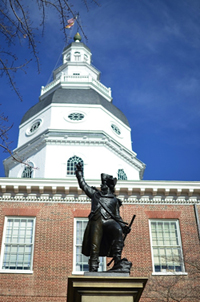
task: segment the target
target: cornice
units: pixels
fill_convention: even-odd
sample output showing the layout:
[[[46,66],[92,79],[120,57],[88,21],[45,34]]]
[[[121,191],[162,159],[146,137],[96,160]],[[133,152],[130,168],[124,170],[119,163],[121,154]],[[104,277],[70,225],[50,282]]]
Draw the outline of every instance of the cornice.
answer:
[[[53,195],[49,194],[39,194],[34,193],[34,194],[19,193],[12,195],[9,193],[5,193],[2,195],[0,195],[0,202],[14,202],[21,203],[19,202],[30,203],[90,203],[90,199],[84,196],[76,196],[68,195],[64,196],[61,194],[57,194]],[[200,200],[196,197],[168,197],[170,198],[144,196],[140,197],[141,196],[130,197],[126,198],[122,196],[119,196],[123,204],[137,204],[141,205],[148,204],[154,205],[158,204],[171,205],[191,205],[196,204],[200,205]]]
[[[65,145],[82,146],[80,145],[88,146],[92,145],[93,146],[104,146],[106,147],[124,160],[129,164],[131,164],[138,170],[144,170],[146,165],[136,158],[136,156],[134,152],[129,150],[117,142],[112,139],[112,138],[107,136],[106,134],[102,134],[102,136],[100,139],[96,137],[91,138],[89,133],[85,133],[81,135],[81,139],[80,137],[74,137],[65,135],[65,137],[63,138],[55,138],[51,137],[45,138],[45,142],[48,144],[58,144],[60,145],[64,143]]]
[[[0,202],[38,202],[61,203],[87,203],[91,201],[78,187],[76,178],[70,179],[28,179],[0,178]],[[185,205],[200,204],[200,182],[162,181],[119,181],[116,187],[116,195],[126,204],[180,204]],[[86,180],[92,186],[99,187],[100,180]]]

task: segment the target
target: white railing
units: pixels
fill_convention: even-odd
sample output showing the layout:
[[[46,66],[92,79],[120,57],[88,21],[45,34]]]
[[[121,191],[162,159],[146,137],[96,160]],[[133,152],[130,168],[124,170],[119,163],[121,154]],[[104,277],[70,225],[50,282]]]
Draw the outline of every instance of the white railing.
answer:
[[[54,80],[49,84],[44,87],[43,85],[41,88],[41,95],[45,94],[47,92],[56,86],[61,84],[68,85],[77,85],[84,86],[84,85],[88,86],[90,85],[95,89],[111,98],[111,88],[108,88],[98,81],[93,78],[90,75],[86,76],[74,75],[70,76],[62,73],[61,74],[58,78]]]
[[[41,87],[41,95],[42,95],[54,87],[58,84],[60,83],[60,77],[54,80],[50,83],[48,85],[44,86]]]

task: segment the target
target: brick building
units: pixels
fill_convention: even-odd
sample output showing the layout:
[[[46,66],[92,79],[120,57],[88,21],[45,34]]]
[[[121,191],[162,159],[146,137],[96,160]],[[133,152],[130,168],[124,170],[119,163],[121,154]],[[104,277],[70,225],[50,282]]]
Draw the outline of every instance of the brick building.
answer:
[[[131,276],[149,278],[140,302],[159,301],[184,301],[191,302],[200,301],[200,262],[199,251],[200,227],[199,223],[200,207],[200,182],[142,181],[145,166],[137,157],[132,149],[129,123],[121,111],[112,104],[111,90],[100,83],[100,72],[91,65],[91,52],[81,41],[80,35],[77,34],[73,42],[63,50],[63,65],[54,71],[54,80],[48,85],[42,88],[39,102],[25,114],[19,128],[19,139],[16,151],[20,158],[26,158],[27,165],[22,165],[10,158],[3,161],[7,177],[1,178],[0,197],[0,232],[1,240],[0,277],[0,301],[66,302],[68,276],[79,275],[88,270],[88,259],[81,254],[81,242],[90,209],[90,201],[78,187],[74,174],[75,164],[80,161],[83,165],[85,178],[89,184],[96,187],[100,187],[100,173],[104,172],[119,177],[115,192],[122,201],[121,216],[125,221],[130,222],[132,215],[137,214],[130,234],[128,235],[123,253],[133,264]],[[106,270],[106,259],[101,259],[100,270]],[[102,158],[102,161],[96,162],[96,158]]]

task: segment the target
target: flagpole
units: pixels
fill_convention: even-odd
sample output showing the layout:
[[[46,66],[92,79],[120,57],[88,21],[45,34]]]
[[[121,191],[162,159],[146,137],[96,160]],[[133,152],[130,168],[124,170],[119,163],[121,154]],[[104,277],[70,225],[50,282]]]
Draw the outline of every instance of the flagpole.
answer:
[[[78,18],[77,27],[77,32],[79,32],[79,26],[78,22],[80,22],[79,13],[78,11],[76,18],[77,20]]]

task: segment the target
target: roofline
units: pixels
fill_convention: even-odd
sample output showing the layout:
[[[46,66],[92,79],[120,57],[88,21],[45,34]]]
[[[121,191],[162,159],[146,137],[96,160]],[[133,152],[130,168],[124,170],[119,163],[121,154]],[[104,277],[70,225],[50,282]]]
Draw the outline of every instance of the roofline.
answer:
[[[79,89],[75,90],[71,89],[67,89],[60,87],[61,88],[57,89],[48,95],[43,99],[30,108],[23,116],[20,125],[27,121],[35,115],[51,104],[70,104],[91,105],[96,105],[94,106],[100,105],[103,107],[117,118],[127,126],[130,127],[127,119],[124,113],[117,107],[111,102],[107,101],[103,96],[94,89],[93,88],[85,89]],[[66,93],[68,96],[72,91],[76,91],[84,94],[83,97],[77,98],[76,97],[76,102],[71,102],[69,96],[68,99],[64,98],[62,100],[58,99],[55,95],[61,93]],[[93,99],[89,98],[92,93],[97,94],[93,96],[97,98],[94,102]],[[86,97],[85,93],[89,93],[88,98]]]
[[[86,48],[91,54],[91,51],[89,47],[87,46],[82,42],[77,42],[79,43],[75,42],[71,42],[70,44],[65,47],[64,46],[63,53],[69,48],[73,46],[79,47],[83,47]]]

